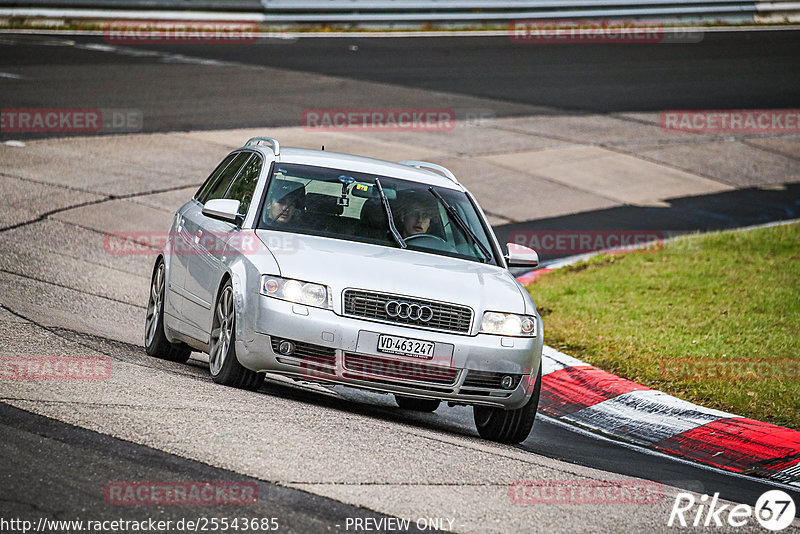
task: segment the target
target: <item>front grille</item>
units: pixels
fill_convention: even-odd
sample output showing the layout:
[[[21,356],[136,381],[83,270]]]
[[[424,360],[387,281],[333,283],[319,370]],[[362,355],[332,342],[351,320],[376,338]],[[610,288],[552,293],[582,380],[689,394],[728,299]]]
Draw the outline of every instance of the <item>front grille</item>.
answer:
[[[491,389],[503,389],[501,386],[501,378],[509,373],[502,373],[474,370],[469,370],[462,387],[471,387]],[[516,374],[510,375],[514,378],[512,390],[516,388],[520,382],[522,375]]]
[[[336,358],[335,349],[314,344],[274,337],[271,337],[271,346],[274,353],[280,358],[290,357],[299,359],[326,367],[335,368]],[[290,341],[295,344],[295,351],[290,355],[283,355],[278,352],[278,347],[284,341]]]
[[[472,319],[472,310],[468,307],[459,305],[433,302],[422,299],[404,297],[381,293],[349,289],[344,291],[344,314],[396,324],[427,328],[460,333],[469,333]],[[387,303],[392,300],[423,306],[429,306],[433,311],[433,316],[428,322],[417,319],[394,317],[389,316],[385,308]]]
[[[349,353],[344,354],[344,367],[350,371],[395,379],[450,385],[454,383],[458,374],[457,368],[444,367],[418,362],[376,357]]]

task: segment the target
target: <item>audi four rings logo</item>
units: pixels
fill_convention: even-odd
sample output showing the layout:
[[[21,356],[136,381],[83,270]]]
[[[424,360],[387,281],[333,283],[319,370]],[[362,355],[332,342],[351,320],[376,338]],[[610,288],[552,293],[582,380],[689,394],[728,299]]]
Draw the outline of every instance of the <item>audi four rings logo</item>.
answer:
[[[431,307],[426,305],[410,304],[410,303],[391,300],[385,304],[385,311],[390,317],[395,318],[418,320],[423,322],[427,322],[431,320],[434,313]]]

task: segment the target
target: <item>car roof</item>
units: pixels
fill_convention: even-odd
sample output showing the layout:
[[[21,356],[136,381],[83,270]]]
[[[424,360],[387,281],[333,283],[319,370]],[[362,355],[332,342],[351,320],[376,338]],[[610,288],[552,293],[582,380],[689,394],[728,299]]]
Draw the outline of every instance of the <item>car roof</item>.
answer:
[[[411,166],[378,159],[328,151],[291,147],[281,147],[279,156],[276,157],[276,161],[282,162],[333,168],[400,178],[433,186],[464,191],[463,186],[446,177],[435,172],[416,168]],[[267,157],[272,156],[271,150],[265,150],[264,153]],[[262,149],[270,147],[257,147]],[[248,147],[252,149],[256,147]]]

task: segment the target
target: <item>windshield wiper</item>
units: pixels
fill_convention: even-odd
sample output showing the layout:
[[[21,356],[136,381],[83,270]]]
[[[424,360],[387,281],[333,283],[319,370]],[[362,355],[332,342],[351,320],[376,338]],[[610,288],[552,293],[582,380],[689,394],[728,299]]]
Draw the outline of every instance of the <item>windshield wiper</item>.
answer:
[[[479,249],[484,256],[483,262],[485,263],[491,261],[492,256],[485,246],[468,226],[458,213],[433,187],[428,187],[429,192],[435,196],[445,209],[450,218],[455,221],[464,234],[469,236]]]
[[[408,247],[408,245],[400,234],[395,226],[389,202],[383,190],[380,180],[376,176],[375,183],[381,198],[385,213],[387,217],[390,230],[396,242],[404,249]]]

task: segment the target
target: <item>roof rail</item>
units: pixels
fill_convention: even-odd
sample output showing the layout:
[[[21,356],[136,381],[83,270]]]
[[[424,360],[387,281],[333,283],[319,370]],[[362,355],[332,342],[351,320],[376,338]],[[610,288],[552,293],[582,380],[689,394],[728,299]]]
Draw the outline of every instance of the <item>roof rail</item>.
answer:
[[[259,146],[263,144],[268,144],[271,148],[276,156],[280,155],[280,144],[276,139],[268,137],[253,137],[246,142],[245,146]]]
[[[456,184],[460,186],[461,185],[452,172],[443,166],[432,163],[420,161],[400,161],[397,163],[404,165],[413,167],[424,170],[435,171],[449,179]]]

